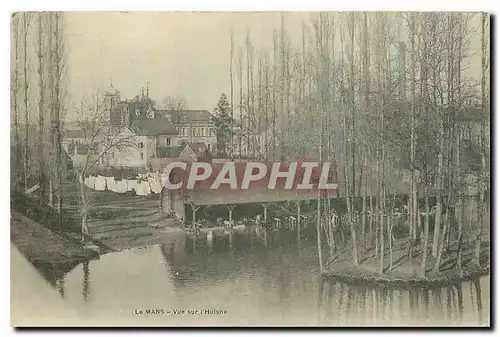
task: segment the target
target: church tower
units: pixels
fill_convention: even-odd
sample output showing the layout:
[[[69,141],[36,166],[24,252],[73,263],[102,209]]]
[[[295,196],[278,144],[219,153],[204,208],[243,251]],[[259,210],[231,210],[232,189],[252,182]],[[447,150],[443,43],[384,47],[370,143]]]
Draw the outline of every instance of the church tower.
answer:
[[[114,106],[116,106],[120,101],[120,92],[116,89],[113,86],[112,81],[110,81],[110,84],[106,91],[104,95],[105,105],[107,111],[111,112]]]

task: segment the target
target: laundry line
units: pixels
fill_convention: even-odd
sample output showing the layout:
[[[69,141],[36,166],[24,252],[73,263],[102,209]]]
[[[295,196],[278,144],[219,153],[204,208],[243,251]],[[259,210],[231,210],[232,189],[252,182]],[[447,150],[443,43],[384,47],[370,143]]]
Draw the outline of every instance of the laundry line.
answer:
[[[111,177],[99,175],[95,176],[91,175],[85,178],[85,185],[92,190],[101,191],[110,191],[122,194],[133,191],[140,196],[147,196],[151,194],[157,194],[161,193],[163,184],[161,175],[149,173],[147,174],[139,175],[138,179],[124,179],[118,180],[111,176]]]

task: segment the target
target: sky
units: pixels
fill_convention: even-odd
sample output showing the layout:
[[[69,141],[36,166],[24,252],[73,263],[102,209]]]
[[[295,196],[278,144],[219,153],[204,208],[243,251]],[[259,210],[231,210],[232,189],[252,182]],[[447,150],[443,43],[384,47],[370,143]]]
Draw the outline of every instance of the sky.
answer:
[[[68,12],[65,16],[65,28],[67,36],[69,90],[74,101],[90,93],[107,88],[110,82],[122,93],[122,98],[131,98],[141,93],[141,89],[149,82],[150,97],[160,102],[166,96],[183,96],[189,109],[213,110],[221,93],[226,93],[229,97],[230,87],[229,71],[230,57],[230,31],[233,30],[236,48],[243,47],[247,30],[249,30],[253,45],[257,48],[272,48],[273,29],[279,29],[281,18],[279,12],[244,13],[219,12],[215,13],[176,12]],[[285,27],[293,43],[301,40],[302,22],[310,23],[311,13],[295,12],[285,14]],[[478,54],[471,59],[472,67],[468,72],[479,75],[480,60]],[[480,44],[479,34],[471,43],[471,49],[478,49]],[[479,20],[474,20],[472,24],[478,26]]]
[[[216,105],[218,99],[222,92],[229,94],[230,88],[229,70],[230,58],[230,32],[233,28],[235,45],[243,46],[248,27],[254,46],[272,46],[272,30],[279,27],[281,18],[278,13],[245,14],[241,13],[139,13],[121,12],[79,13],[73,12],[66,15],[66,28],[68,47],[68,71],[72,96],[79,97],[84,93],[94,92],[98,88],[104,89],[109,86],[110,80],[125,98],[131,98],[141,93],[141,88],[149,82],[150,97],[158,101],[167,96],[184,96],[189,109],[203,109],[211,111]],[[287,16],[286,24],[301,29],[301,21],[310,17],[306,14],[292,14]]]

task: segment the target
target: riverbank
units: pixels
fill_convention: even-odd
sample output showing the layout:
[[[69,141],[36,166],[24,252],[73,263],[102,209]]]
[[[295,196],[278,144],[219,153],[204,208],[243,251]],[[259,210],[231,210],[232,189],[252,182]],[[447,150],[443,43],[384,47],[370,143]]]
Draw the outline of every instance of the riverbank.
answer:
[[[62,236],[56,233],[25,216],[11,209],[11,219],[10,223],[11,235],[11,241],[32,264],[64,264],[91,259],[98,255],[96,252],[85,250],[83,246],[68,238]]]
[[[433,270],[436,260],[429,251],[426,265],[425,276],[421,276],[421,266],[423,255],[421,250],[414,251],[414,257],[409,261],[408,254],[408,244],[406,240],[400,239],[393,242],[392,255],[392,263],[389,249],[385,246],[384,257],[384,273],[380,275],[380,258],[374,254],[374,250],[367,253],[365,258],[360,261],[358,266],[354,267],[352,263],[352,249],[347,249],[329,260],[322,275],[327,278],[349,283],[371,283],[431,287],[442,286],[473,279],[482,276],[489,275],[490,251],[490,241],[483,241],[481,247],[480,268],[473,263],[473,257],[475,250],[475,242],[466,242],[462,252],[462,269],[461,273],[456,267],[457,251],[457,243],[451,243],[448,251],[443,254],[438,272],[434,274]]]
[[[91,201],[88,215],[87,224],[91,238],[107,246],[110,250],[115,251],[136,247],[156,244],[162,242],[168,233],[181,230],[172,218],[163,213],[159,208],[159,200],[157,195],[143,196],[116,193],[109,191],[98,191],[86,189]],[[79,207],[79,195],[78,184],[66,184],[64,191],[65,198],[63,208],[65,213],[74,223],[81,223],[81,217]]]

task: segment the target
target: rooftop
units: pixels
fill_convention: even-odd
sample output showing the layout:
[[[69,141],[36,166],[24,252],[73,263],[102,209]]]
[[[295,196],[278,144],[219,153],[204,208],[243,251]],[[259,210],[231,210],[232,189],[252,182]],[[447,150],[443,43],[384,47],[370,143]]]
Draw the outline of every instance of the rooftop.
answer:
[[[205,121],[207,122],[211,120],[212,114],[206,110],[157,110],[157,113],[164,117],[170,117],[173,123],[182,122],[201,122]]]
[[[177,131],[175,127],[165,118],[156,118],[152,119],[142,118],[133,121],[131,128],[137,135],[144,136],[169,135],[176,135]]]

